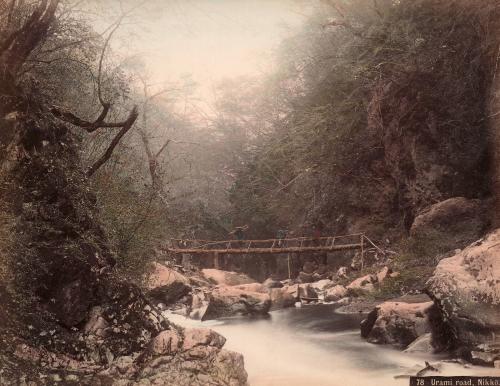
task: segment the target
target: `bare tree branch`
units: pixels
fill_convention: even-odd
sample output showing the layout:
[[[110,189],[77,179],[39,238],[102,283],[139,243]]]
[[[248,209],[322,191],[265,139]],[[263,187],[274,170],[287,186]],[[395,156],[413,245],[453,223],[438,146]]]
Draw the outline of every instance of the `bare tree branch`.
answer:
[[[167,147],[170,143],[171,141],[169,138],[159,150],[156,154],[156,156],[154,157],[158,158],[161,154]]]
[[[98,68],[97,84],[98,92],[98,97],[101,104],[105,109],[105,103],[102,94],[102,72],[103,62],[106,50],[109,44],[112,37],[117,30],[119,28],[124,17],[124,14],[117,20],[116,24],[109,34],[105,41],[101,53]]]
[[[108,103],[104,102],[103,109],[99,116],[95,121],[91,122],[80,118],[71,112],[55,106],[52,106],[51,111],[53,115],[57,117],[57,118],[66,122],[82,128],[91,133],[95,131],[100,128],[119,128],[124,126],[128,121],[128,119],[124,121],[116,122],[108,122],[104,120],[109,112],[111,105]]]
[[[112,154],[115,148],[118,144],[123,136],[131,129],[136,120],[138,116],[138,110],[136,105],[131,111],[127,119],[124,123],[121,129],[113,139],[109,146],[102,156],[94,163],[87,173],[88,177],[92,176],[102,165],[108,161]]]

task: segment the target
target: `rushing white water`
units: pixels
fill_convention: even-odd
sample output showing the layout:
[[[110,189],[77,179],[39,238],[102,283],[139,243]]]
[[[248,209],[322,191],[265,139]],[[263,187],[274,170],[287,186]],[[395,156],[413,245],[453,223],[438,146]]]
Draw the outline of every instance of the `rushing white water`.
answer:
[[[272,312],[270,318],[253,320],[239,318],[219,321],[198,322],[168,313],[168,318],[179,325],[188,326],[201,326],[213,329],[228,338],[224,348],[243,353],[250,386],[290,386],[301,385],[320,386],[409,385],[408,379],[395,379],[394,376],[404,374],[416,367],[422,368],[425,361],[438,361],[438,357],[423,357],[409,354],[384,346],[370,344],[360,338],[357,326],[362,317],[358,315],[340,314],[335,312],[332,306],[323,305],[289,309]],[[443,363],[440,375],[500,375],[497,370],[478,367],[467,368],[456,363]]]

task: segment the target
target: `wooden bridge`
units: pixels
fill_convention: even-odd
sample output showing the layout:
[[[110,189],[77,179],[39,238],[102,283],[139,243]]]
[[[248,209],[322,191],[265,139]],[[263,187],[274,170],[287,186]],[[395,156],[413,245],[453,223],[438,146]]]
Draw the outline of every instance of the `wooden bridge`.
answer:
[[[346,235],[337,236],[317,237],[280,238],[261,240],[227,240],[221,241],[172,239],[166,249],[169,252],[176,254],[201,254],[213,257],[216,267],[218,264],[218,256],[225,254],[269,254],[325,252],[352,250],[361,250],[361,264],[363,265],[365,251],[368,246],[376,249],[383,254],[386,253],[377,246],[363,233],[358,233]]]

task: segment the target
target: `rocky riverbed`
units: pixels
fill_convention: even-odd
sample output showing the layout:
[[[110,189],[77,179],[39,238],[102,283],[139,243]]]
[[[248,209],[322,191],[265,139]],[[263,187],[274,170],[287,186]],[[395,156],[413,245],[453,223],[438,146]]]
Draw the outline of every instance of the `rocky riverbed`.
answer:
[[[355,313],[351,314],[337,312],[334,305],[306,305],[299,308],[290,308],[272,311],[268,318],[253,318],[241,317],[201,322],[170,313],[166,315],[176,323],[192,327],[203,326],[214,330],[227,338],[226,347],[243,355],[250,386],[279,386],[290,385],[341,386],[349,384],[358,386],[371,385],[408,385],[408,375],[414,375],[425,367],[425,361],[429,361],[440,370],[439,375],[492,375],[496,373],[495,369],[468,365],[445,361],[445,356],[441,355],[403,352],[391,346],[370,344],[361,337],[359,331],[356,327],[366,314]]]
[[[229,339],[227,347],[243,354],[251,379],[262,384],[291,384],[291,379],[314,379],[315,384],[326,384],[345,372],[366,371],[367,380],[377,376],[395,384],[410,373],[434,371],[440,374],[499,374],[500,370],[498,339],[500,286],[496,278],[500,277],[500,229],[441,260],[423,292],[385,299],[373,296],[387,278],[400,275],[388,266],[382,266],[356,278],[347,278],[345,269],[314,282],[298,279],[281,281],[270,278],[261,284],[242,273],[208,269],[184,275],[160,264],[156,264],[150,285],[150,294],[161,308],[168,310],[169,318],[180,316],[183,325],[190,318],[195,325],[210,325]],[[337,372],[331,374],[323,357],[337,362]],[[266,363],[280,364],[276,371],[266,367]],[[288,347],[285,351],[272,354],[274,347]],[[425,370],[424,362],[440,360]],[[295,375],[281,374],[283,368]],[[361,369],[352,367],[357,360]],[[295,374],[300,368],[304,368],[302,374]],[[278,337],[284,338],[285,342],[277,342]],[[264,364],[256,358],[266,358]],[[172,293],[178,298],[171,302]],[[443,362],[444,357],[454,362]],[[470,367],[478,364],[485,367]]]

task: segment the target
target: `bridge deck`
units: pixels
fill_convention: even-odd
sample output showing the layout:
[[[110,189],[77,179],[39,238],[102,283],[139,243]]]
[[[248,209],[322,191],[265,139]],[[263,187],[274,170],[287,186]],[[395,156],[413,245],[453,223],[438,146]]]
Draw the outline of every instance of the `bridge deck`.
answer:
[[[171,240],[169,246],[165,249],[172,253],[179,254],[183,253],[190,254],[207,254],[211,255],[222,254],[268,254],[291,253],[323,252],[361,249],[362,253],[366,241],[373,245],[375,248],[380,249],[374,244],[363,233],[338,236],[288,238],[260,240],[230,240],[218,241],[196,240],[187,240],[179,239]]]
[[[202,254],[212,253],[225,254],[268,254],[291,253],[312,252],[327,251],[346,250],[361,249],[362,246],[360,242],[359,244],[348,244],[328,246],[313,246],[291,247],[281,247],[259,248],[254,247],[246,248],[236,248],[214,249],[198,249],[194,248],[190,249],[186,248],[167,248],[168,251],[175,253]]]

